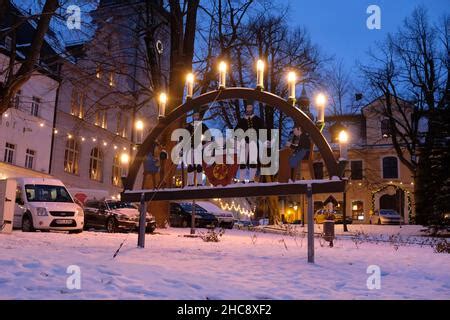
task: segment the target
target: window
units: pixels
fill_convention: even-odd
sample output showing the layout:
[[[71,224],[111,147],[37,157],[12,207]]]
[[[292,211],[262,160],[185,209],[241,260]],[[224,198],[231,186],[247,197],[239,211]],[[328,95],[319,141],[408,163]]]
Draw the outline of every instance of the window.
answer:
[[[25,167],[31,169],[33,169],[35,160],[35,156],[36,152],[34,150],[28,149],[26,151],[25,163]]]
[[[117,130],[116,134],[121,136],[124,138],[128,137],[127,136],[128,128],[128,117],[119,112],[117,116]]]
[[[21,97],[22,91],[20,90],[18,90],[14,97],[14,106],[16,109],[20,109],[19,108],[21,104]]]
[[[95,116],[95,125],[99,126],[102,128],[106,129],[107,127],[107,114],[106,110],[97,110]]]
[[[113,160],[112,175],[112,184],[115,186],[122,187],[121,177],[121,173],[122,169],[120,165],[120,159],[119,155],[115,155]]]
[[[96,69],[96,78],[99,79],[102,77],[102,69],[100,64],[97,64]]]
[[[86,95],[85,94],[74,89],[72,92],[71,105],[71,113],[72,115],[80,118],[81,120],[84,116],[84,112],[86,99]]]
[[[387,138],[391,136],[390,127],[390,123],[389,119],[383,119],[381,122],[381,133],[383,138]]]
[[[352,201],[352,219],[355,220],[363,221],[364,219],[364,208],[363,201],[359,201],[359,200],[357,201]]]
[[[32,97],[31,110],[31,115],[38,117],[39,115],[39,110],[41,101],[40,98],[34,96]]]
[[[109,74],[109,84],[111,87],[115,86],[115,75],[113,71],[112,70]]]
[[[64,171],[69,173],[78,175],[79,173],[79,145],[77,141],[73,138],[67,140],[66,145],[64,161]]]
[[[362,180],[363,178],[363,162],[360,160],[356,161],[351,161],[351,179],[354,180]]]
[[[73,200],[64,186],[47,185],[43,185],[35,184],[30,185],[26,184],[25,187],[26,197],[29,202],[60,202],[73,203]]]
[[[321,162],[315,162],[314,164],[313,162],[314,178],[317,179],[322,179],[324,178],[323,163]]]
[[[396,157],[390,156],[392,157],[387,157],[383,158],[382,162],[383,170],[383,178],[386,179],[398,179],[398,161]]]
[[[103,177],[102,175],[103,171],[103,155],[101,151],[98,147],[96,147],[91,150],[90,157],[90,162],[89,173],[90,179],[97,181],[102,181]]]
[[[4,158],[4,162],[9,163],[14,163],[14,157],[15,149],[15,145],[10,143],[6,142],[5,149]]]

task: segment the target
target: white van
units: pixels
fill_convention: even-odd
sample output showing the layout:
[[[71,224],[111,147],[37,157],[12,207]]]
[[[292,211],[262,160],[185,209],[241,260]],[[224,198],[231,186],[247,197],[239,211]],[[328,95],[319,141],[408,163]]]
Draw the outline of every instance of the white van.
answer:
[[[71,233],[79,233],[83,231],[84,221],[84,213],[82,208],[76,204],[62,182],[56,179],[42,178],[13,178],[17,181],[16,200],[14,214],[13,227],[19,229],[25,232],[31,232],[37,230],[45,231],[54,230],[68,231]]]

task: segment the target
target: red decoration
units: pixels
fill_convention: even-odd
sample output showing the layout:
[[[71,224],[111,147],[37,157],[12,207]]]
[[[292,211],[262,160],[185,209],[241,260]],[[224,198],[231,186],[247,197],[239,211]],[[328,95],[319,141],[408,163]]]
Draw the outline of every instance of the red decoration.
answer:
[[[205,173],[208,178],[209,182],[214,186],[220,185],[225,186],[231,183],[236,174],[240,164],[237,164],[237,157],[235,154],[234,164],[226,164],[225,159],[226,155],[224,155],[223,162],[222,164],[213,163],[213,164],[209,166],[203,165]]]

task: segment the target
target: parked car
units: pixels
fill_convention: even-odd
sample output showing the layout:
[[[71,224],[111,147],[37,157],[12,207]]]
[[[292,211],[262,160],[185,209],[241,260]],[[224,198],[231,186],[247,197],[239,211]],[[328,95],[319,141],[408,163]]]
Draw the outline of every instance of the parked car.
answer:
[[[254,226],[253,222],[248,220],[239,220],[235,222],[234,227],[238,229],[243,229],[250,228]]]
[[[370,217],[369,223],[372,224],[384,225],[389,224],[401,224],[402,222],[402,218],[395,210],[389,209],[383,209],[379,210],[376,210]]]
[[[262,218],[264,219],[260,219],[258,222],[258,224],[262,226],[269,225],[269,219],[267,218]]]
[[[217,218],[218,222],[218,226],[225,228],[232,229],[234,224],[234,217],[232,212],[226,211],[220,208],[214,204],[210,202],[206,201],[198,201],[195,203],[204,209],[209,213],[212,214]]]
[[[342,211],[335,211],[333,212],[335,224],[343,224],[344,218],[343,220],[343,215]],[[348,224],[352,224],[353,220],[352,217],[347,214],[346,217],[346,223]]]
[[[326,219],[327,221],[327,217],[331,214],[334,216],[336,213],[336,211],[331,211],[324,209],[320,209],[316,211],[314,215],[314,223],[318,224],[322,224]]]
[[[87,200],[85,203],[85,228],[105,228],[109,233],[113,233],[121,231],[132,231],[137,229],[139,225],[139,219],[140,213],[136,206],[130,203],[116,200]],[[146,222],[146,232],[150,233],[154,231],[156,227],[156,222],[153,216],[147,213]]]
[[[172,227],[191,227],[191,222],[193,207],[192,203],[170,203],[170,207],[169,222]],[[196,204],[195,207],[195,227],[218,227],[218,219],[213,214],[209,213],[203,208]]]
[[[24,232],[32,232],[36,230],[46,231],[53,230],[68,231],[71,233],[79,233],[83,231],[84,221],[84,213],[82,207],[76,204],[64,185],[60,180],[45,178],[15,178],[17,185],[15,204],[13,227],[20,229]]]

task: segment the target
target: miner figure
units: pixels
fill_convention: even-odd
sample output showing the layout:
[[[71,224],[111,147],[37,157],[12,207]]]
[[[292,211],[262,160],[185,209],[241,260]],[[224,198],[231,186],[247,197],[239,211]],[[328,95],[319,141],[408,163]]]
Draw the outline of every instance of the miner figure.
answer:
[[[187,156],[190,161],[187,161],[187,186],[195,186],[195,182],[198,187],[203,185],[202,173],[203,175],[203,168],[201,164],[195,164],[194,157],[194,151],[198,145],[195,145],[196,141],[194,140],[195,130],[201,130],[200,134],[202,137],[209,128],[202,121],[201,124],[201,129],[199,125],[195,126],[194,123],[201,121],[200,110],[200,108],[195,108],[193,113],[192,120],[194,120],[185,127],[189,131],[191,140],[190,143],[190,149]],[[201,145],[203,146],[204,142],[200,140]]]
[[[311,144],[309,134],[301,131],[303,130],[299,127],[295,127],[290,135],[289,141],[287,142],[287,146],[291,148],[292,152],[291,156],[289,158],[289,164],[291,171],[290,180],[295,181],[296,172],[299,166],[301,166],[301,162],[305,157],[308,157],[310,150],[310,146]]]
[[[245,116],[240,119],[235,129],[241,129],[245,132],[250,129],[254,129],[256,132],[256,137],[257,139],[255,148],[250,148],[250,142],[248,136],[245,137],[245,153],[246,157],[245,163],[240,163],[240,167],[238,181],[245,184],[245,180],[247,173],[249,182],[254,182],[257,170],[259,163],[259,154],[258,150],[260,146],[258,142],[259,138],[259,129],[265,129],[264,124],[262,120],[258,116],[254,114],[254,109],[253,100],[247,100],[245,112]],[[251,155],[251,152],[256,152],[256,155]]]

